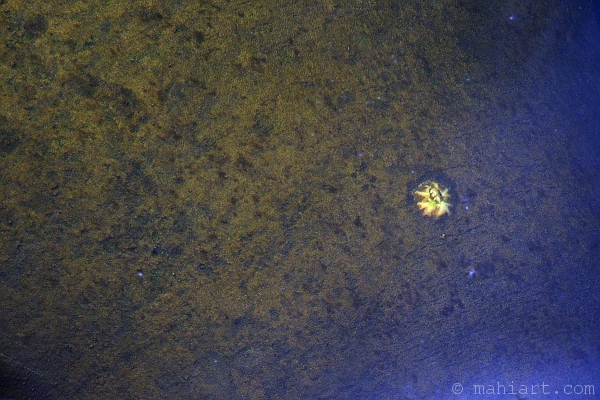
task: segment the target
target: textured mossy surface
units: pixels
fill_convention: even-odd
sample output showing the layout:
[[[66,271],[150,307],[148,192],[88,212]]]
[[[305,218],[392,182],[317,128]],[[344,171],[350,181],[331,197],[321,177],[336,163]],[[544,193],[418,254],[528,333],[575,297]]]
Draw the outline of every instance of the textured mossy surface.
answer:
[[[596,277],[588,276],[598,244],[598,216],[594,203],[578,201],[595,190],[592,167],[578,159],[579,124],[586,112],[572,113],[568,98],[594,96],[569,84],[547,64],[559,62],[586,12],[553,2],[434,1],[260,2],[224,1],[6,1],[0,2],[0,368],[6,379],[5,397],[27,398],[364,398],[370,395],[433,399],[452,382],[467,378],[477,366],[513,375],[527,372],[549,357],[579,365],[572,352],[594,359],[589,340],[565,349],[560,344],[591,333],[586,323]],[[436,220],[423,217],[413,202],[412,189],[422,181],[439,177],[451,188],[452,215]]]

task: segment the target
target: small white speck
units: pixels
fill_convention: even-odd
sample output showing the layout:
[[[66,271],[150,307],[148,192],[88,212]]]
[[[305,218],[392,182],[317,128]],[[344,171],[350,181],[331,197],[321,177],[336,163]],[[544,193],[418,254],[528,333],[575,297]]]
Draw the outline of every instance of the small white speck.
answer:
[[[469,277],[471,277],[477,272],[473,269],[471,269],[469,272]]]

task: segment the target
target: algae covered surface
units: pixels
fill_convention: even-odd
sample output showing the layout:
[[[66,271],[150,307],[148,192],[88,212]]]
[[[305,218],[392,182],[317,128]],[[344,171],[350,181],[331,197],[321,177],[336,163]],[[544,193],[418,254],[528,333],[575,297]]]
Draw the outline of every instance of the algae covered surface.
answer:
[[[4,1],[0,4],[0,395],[7,398],[156,398],[225,399],[372,398],[427,399],[453,398],[452,383],[484,382],[492,376],[515,381],[558,376],[557,364],[587,384],[585,372],[599,371],[598,286],[599,218],[595,203],[580,199],[597,196],[597,147],[583,144],[594,125],[598,82],[581,51],[590,10],[557,2],[431,1],[258,2],[236,1]],[[437,220],[423,217],[413,199],[414,190],[425,180],[437,180],[450,190],[451,213]]]

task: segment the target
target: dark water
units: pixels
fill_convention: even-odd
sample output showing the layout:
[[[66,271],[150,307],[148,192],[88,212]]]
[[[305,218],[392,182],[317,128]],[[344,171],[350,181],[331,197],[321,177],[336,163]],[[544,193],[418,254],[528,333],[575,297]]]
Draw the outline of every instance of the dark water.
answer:
[[[181,398],[186,399],[346,399],[597,398],[600,392],[600,211],[600,26],[596,2],[549,2],[433,1],[403,2],[173,2],[0,2],[0,398],[19,399]],[[434,180],[450,189],[451,214],[437,219],[421,215],[412,192],[425,180]]]

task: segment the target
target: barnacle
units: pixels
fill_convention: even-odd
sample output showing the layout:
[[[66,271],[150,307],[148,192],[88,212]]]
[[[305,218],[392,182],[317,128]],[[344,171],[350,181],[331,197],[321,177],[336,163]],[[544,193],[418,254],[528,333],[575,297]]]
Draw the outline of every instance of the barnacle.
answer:
[[[415,196],[418,201],[417,205],[424,215],[439,218],[446,214],[450,215],[450,210],[449,208],[451,205],[448,201],[450,197],[449,189],[442,186],[436,182],[432,181],[426,181],[420,185],[414,193]]]

